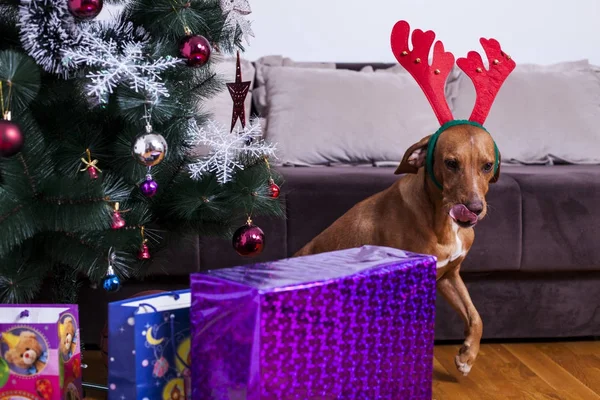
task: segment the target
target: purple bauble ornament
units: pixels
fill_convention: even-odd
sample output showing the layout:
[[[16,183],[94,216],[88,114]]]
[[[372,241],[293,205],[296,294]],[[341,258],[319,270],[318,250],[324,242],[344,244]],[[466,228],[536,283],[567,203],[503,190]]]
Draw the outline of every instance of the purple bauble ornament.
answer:
[[[242,226],[234,233],[232,243],[234,248],[239,255],[252,257],[260,254],[263,250],[265,242],[265,236],[263,231],[258,227],[252,224],[252,220],[249,220],[246,225]]]
[[[140,189],[143,195],[147,197],[152,197],[156,194],[158,189],[158,185],[156,181],[154,180],[153,179],[151,175],[147,175],[145,181],[140,185]]]

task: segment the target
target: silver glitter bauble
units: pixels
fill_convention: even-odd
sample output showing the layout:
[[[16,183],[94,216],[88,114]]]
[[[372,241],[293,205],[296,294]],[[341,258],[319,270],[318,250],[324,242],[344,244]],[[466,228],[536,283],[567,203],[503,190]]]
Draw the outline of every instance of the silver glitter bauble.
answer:
[[[165,158],[168,148],[167,143],[163,136],[154,132],[147,132],[140,135],[134,140],[132,148],[132,155],[139,163],[148,167],[156,166]]]

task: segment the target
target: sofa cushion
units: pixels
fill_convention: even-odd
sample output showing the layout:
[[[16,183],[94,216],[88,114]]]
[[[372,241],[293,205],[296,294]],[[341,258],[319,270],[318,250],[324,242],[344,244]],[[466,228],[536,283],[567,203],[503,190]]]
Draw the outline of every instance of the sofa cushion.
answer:
[[[262,57],[255,61],[256,73],[256,78],[253,96],[253,103],[259,115],[264,116],[266,113],[267,104],[268,106],[265,84],[265,77],[271,67],[286,67],[307,68],[330,69],[335,69],[337,64],[330,62],[297,62],[288,57],[284,57],[280,55],[270,55]]]
[[[445,97],[451,109],[453,109],[456,98],[459,94],[459,86],[456,82],[462,72],[458,67],[454,66],[447,78],[445,88]],[[401,64],[395,64],[388,67],[376,68],[371,65],[366,65],[360,69],[361,72],[372,73],[399,73],[408,74],[408,72]]]
[[[586,61],[579,61],[548,66],[530,65],[518,65],[501,88],[485,124],[494,137],[502,154],[503,162],[522,163],[545,163],[557,161],[581,164],[600,163],[600,154],[597,150],[597,144],[600,137],[600,72]],[[472,81],[462,72],[456,82],[459,94],[454,100],[454,114],[457,119],[469,117],[475,102],[475,93]]]
[[[389,187],[398,179],[392,168],[354,167],[299,168],[278,168],[286,180],[285,190],[287,195],[288,231],[288,243],[289,255],[292,255],[357,203],[372,195]],[[509,174],[502,174],[498,182],[490,186],[490,191],[487,197],[490,207],[489,215],[476,227],[476,240],[463,266],[463,271],[470,272],[495,271],[519,271],[521,256],[521,203],[519,187]]]
[[[517,181],[521,190],[523,205],[523,254],[521,270],[541,272],[554,271],[574,271],[597,270],[600,263],[600,248],[597,243],[600,232],[600,166],[529,166],[517,168],[507,167],[503,170]]]
[[[400,161],[408,147],[437,129],[439,125],[423,93],[410,75],[399,73],[364,73],[347,70],[305,69],[297,68],[270,68],[265,78],[268,102],[266,138],[278,144],[280,163],[298,165],[318,165],[334,163],[371,163],[375,161]]]

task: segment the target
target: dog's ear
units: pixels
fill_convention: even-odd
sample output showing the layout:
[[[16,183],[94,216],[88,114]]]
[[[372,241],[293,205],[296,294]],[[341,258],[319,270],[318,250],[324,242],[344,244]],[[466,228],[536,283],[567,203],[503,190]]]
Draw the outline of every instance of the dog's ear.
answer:
[[[427,147],[430,139],[432,135],[429,135],[418,142],[412,145],[406,152],[404,156],[402,161],[398,167],[395,172],[396,175],[400,174],[411,173],[417,173],[419,168],[424,167],[427,151]]]
[[[501,159],[501,155],[499,151],[498,153],[498,166],[496,171],[493,177],[491,178],[490,183],[496,183],[498,180],[500,175]]]

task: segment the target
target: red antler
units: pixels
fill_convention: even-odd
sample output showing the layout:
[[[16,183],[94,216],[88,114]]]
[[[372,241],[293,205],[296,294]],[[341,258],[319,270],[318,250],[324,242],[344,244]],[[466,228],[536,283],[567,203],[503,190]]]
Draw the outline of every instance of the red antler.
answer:
[[[435,34],[432,30],[424,32],[418,28],[412,32],[412,39],[413,51],[409,50],[408,45],[410,26],[406,21],[398,21],[392,30],[391,41],[392,50],[399,63],[410,73],[420,86],[430,103],[438,120],[441,125],[454,119],[446,100],[444,88],[446,80],[454,64],[454,57],[452,53],[444,51],[444,47],[441,41],[435,42],[432,64],[429,66],[429,55],[431,47],[435,39]]]
[[[475,87],[477,97],[474,108],[469,120],[483,124],[486,119],[497,94],[500,88],[508,76],[517,65],[511,57],[503,52],[499,43],[494,39],[489,39],[481,38],[480,42],[485,51],[489,61],[489,70],[485,69],[481,56],[477,52],[473,51],[469,52],[467,57],[458,59],[457,64],[471,79]]]

